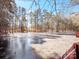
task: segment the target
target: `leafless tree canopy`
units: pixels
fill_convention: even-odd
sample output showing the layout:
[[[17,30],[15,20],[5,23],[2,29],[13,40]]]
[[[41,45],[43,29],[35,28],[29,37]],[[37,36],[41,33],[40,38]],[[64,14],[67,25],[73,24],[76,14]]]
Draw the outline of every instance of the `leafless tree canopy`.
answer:
[[[15,0],[0,0],[0,30],[2,34],[3,31],[1,30],[7,30],[5,29],[9,27],[9,22],[12,18],[15,12],[16,8],[16,6],[14,5],[16,5],[14,1]]]
[[[78,5],[79,4],[79,0],[71,0],[71,4],[74,5]]]

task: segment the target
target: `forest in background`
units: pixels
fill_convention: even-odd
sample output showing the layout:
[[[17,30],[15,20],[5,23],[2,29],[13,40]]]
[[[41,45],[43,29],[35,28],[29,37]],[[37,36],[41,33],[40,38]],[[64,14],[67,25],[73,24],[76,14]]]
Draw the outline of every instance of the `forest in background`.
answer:
[[[48,10],[44,9],[42,9],[38,8],[32,11],[30,11],[30,12],[23,7],[17,7],[15,1],[11,0],[12,1],[8,0],[5,1],[3,0],[0,1],[1,2],[0,7],[1,7],[0,12],[1,13],[0,16],[0,31],[3,32],[29,32],[27,31],[34,32],[49,32],[47,31],[54,32],[63,32],[72,31],[74,32],[79,31],[79,22],[78,24],[79,20],[79,12],[75,12],[69,15],[62,14],[64,13],[62,12],[56,12],[56,14],[52,14],[54,13]],[[79,4],[78,0],[72,0],[71,2],[72,6],[73,4],[74,6]]]
[[[29,13],[29,15],[25,13],[27,13],[27,11],[25,9],[20,7],[21,10],[22,8],[21,12],[22,10],[22,15],[19,15],[19,14],[15,16],[13,21],[10,23],[14,25],[10,26],[13,27],[10,29],[16,29],[15,32],[19,32],[17,31],[22,32],[29,32],[27,31],[36,32],[49,32],[47,31],[56,32],[64,32],[73,31],[74,32],[79,31],[79,22],[78,24],[79,20],[79,13],[77,12],[67,16],[60,12],[59,11],[56,15],[50,14],[52,13],[47,10],[44,10],[38,9],[34,11]],[[29,25],[28,23],[29,21]]]

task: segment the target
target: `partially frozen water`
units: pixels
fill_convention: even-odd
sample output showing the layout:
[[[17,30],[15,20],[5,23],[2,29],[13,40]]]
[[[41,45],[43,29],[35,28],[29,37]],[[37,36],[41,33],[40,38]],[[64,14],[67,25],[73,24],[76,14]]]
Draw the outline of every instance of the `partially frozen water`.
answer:
[[[34,56],[33,51],[32,53],[31,40],[29,32],[26,36],[23,36],[19,37],[21,36],[17,37],[10,37],[9,44],[9,50],[7,50],[11,53],[9,55],[11,59],[36,59]]]
[[[34,49],[32,48],[32,44],[42,44],[43,40],[42,40],[43,38],[40,37],[40,36],[32,36],[32,33],[15,33],[15,34],[11,34],[7,38],[4,37],[2,38],[1,36],[0,39],[1,40],[0,42],[0,48],[2,48],[3,47],[5,49],[5,51],[3,50],[2,51],[5,52],[3,53],[4,54],[4,53],[7,53],[5,54],[5,57],[3,56],[2,59],[42,59],[43,58],[36,53],[36,51],[34,51]],[[3,54],[1,53],[0,56]],[[4,47],[5,45],[6,47]],[[1,56],[0,59],[1,59]],[[5,41],[7,41],[5,42]],[[1,47],[1,46],[3,46]],[[4,39],[3,39],[4,38]],[[2,39],[2,40],[1,39]],[[2,42],[2,43],[1,43]]]

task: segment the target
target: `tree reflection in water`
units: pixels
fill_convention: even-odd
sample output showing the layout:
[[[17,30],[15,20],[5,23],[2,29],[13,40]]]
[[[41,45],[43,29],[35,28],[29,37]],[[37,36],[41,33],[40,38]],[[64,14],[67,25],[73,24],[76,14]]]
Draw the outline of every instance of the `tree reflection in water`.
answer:
[[[31,46],[31,41],[27,41],[31,38],[25,37],[9,37],[5,39],[4,38],[6,37],[0,37],[0,59],[2,58],[3,59],[42,59],[41,55],[40,57],[35,51],[34,52]],[[3,48],[2,49],[2,47],[3,47]]]

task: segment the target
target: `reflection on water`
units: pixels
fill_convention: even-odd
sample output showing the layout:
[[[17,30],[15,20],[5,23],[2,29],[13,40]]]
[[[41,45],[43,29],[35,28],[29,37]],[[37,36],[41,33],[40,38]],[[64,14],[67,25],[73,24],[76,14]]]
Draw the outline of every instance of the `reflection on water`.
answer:
[[[0,38],[0,59],[4,59],[4,56],[5,58],[7,54],[8,42],[5,37],[4,39],[1,35]]]
[[[8,37],[8,47],[7,51],[6,58],[2,58],[5,59],[43,59],[38,55],[37,54],[37,53],[32,50],[31,44],[31,40],[32,40],[30,36],[29,37],[30,33],[29,35],[27,33],[27,36],[23,36],[19,37],[21,36],[17,37],[18,36],[14,37],[15,36]],[[0,57],[0,59],[1,59],[1,58]]]
[[[27,37],[11,37],[10,42],[9,46],[10,44],[9,49],[10,53],[11,51],[10,55],[12,58],[13,59],[35,59],[32,52],[31,43],[31,39],[28,35]]]
[[[29,57],[30,56],[26,56],[28,52],[31,48],[29,48],[28,43],[27,45],[27,40],[24,39],[26,38],[19,38],[15,37],[17,38],[12,38],[10,41],[10,42],[9,46],[10,44],[9,49],[10,53],[11,51],[10,56],[14,56],[11,58],[16,59],[26,59],[26,57],[28,57],[30,59]],[[27,49],[28,47],[29,49]]]

